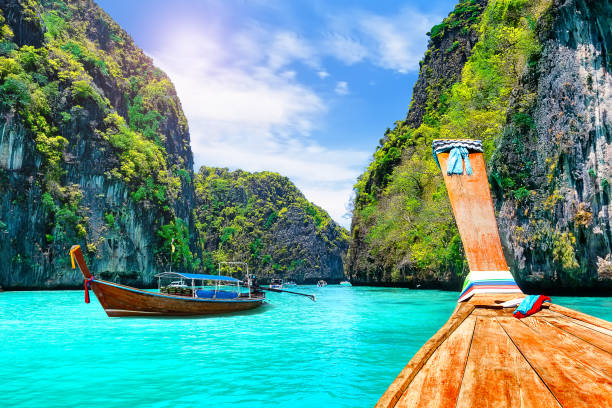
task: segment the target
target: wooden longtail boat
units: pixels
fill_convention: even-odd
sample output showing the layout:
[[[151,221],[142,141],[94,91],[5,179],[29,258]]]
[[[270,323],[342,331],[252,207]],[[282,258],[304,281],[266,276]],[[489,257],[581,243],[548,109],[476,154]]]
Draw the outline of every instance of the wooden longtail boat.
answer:
[[[444,178],[470,269],[457,307],[445,325],[416,353],[379,400],[376,407],[612,407],[612,323],[554,304],[546,305],[538,312],[520,320],[513,316],[512,309],[503,307],[502,302],[524,296],[512,278],[503,254],[490,194],[481,144],[477,141],[434,141],[434,153],[444,174]],[[448,174],[458,167],[467,174]],[[465,164],[461,158],[461,147],[465,148]],[[472,174],[467,173],[471,164]]]
[[[109,317],[136,316],[190,316],[229,313],[248,310],[261,306],[265,298],[264,294],[258,291],[249,291],[230,298],[218,296],[219,291],[194,291],[190,296],[186,296],[152,292],[94,278],[87,266],[79,245],[74,245],[70,251],[73,269],[78,265],[86,281],[86,295],[87,287],[91,288]],[[191,274],[170,273],[188,280],[239,282],[239,280],[231,277]],[[211,292],[215,297],[198,297],[198,292],[202,292],[202,296],[208,296]],[[85,300],[88,301],[88,294]]]

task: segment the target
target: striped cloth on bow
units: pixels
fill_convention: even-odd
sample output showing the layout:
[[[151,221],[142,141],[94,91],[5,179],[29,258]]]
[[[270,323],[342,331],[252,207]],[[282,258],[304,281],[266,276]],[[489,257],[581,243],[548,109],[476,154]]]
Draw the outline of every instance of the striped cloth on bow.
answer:
[[[458,301],[460,302],[468,299],[475,294],[488,293],[522,293],[521,289],[517,285],[510,271],[506,270],[507,271],[471,271],[466,278]]]

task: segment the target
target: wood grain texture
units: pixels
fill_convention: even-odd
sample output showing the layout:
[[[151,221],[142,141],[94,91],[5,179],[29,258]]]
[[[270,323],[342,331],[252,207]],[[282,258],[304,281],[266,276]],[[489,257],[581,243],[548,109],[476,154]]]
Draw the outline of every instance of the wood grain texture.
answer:
[[[505,271],[509,269],[504,256],[499,235],[490,193],[483,153],[470,153],[469,158],[473,172],[472,176],[462,175],[447,175],[446,171],[449,153],[439,153],[438,157],[449,196],[458,229],[462,240],[470,271]]]
[[[505,333],[496,318],[482,317],[477,317],[476,326],[468,359],[456,407],[559,407],[559,404],[546,386],[533,370]]]
[[[477,307],[471,315],[478,316],[490,316],[488,317],[494,316],[513,317],[514,308],[495,309],[483,308]],[[537,316],[542,317],[553,317],[558,316],[553,312],[551,312],[546,309],[543,309],[537,312]]]
[[[589,323],[585,321],[574,319],[572,319],[572,322],[579,325],[609,336],[612,336],[612,330],[609,330],[605,328]],[[553,312],[551,313],[555,313],[557,312]],[[551,315],[551,317],[555,317],[553,316]]]
[[[499,296],[487,294],[475,296],[463,304],[474,309],[465,309],[460,304],[445,326],[416,354],[377,405],[381,407],[417,407],[454,406],[453,395],[457,396],[456,407],[555,407],[612,407],[612,342],[607,329],[587,322],[588,315],[582,314],[582,321],[550,309],[544,309],[529,317],[520,320],[513,317],[513,308],[502,309],[494,307],[508,295]],[[473,323],[473,337],[467,336]],[[462,378],[460,388],[457,378]]]
[[[524,298],[526,295],[519,293],[476,293],[469,299],[469,303],[470,303],[478,307],[492,309],[503,309],[500,303],[510,300],[518,298]]]
[[[500,318],[498,320],[512,341],[534,370],[552,392],[563,407],[610,407],[612,403],[612,378],[601,375],[580,361],[573,352],[569,353],[557,347],[555,342],[544,336],[534,334],[534,330],[514,318]],[[523,381],[522,390],[529,390],[531,386],[528,381]]]
[[[542,317],[531,317],[523,318],[520,322],[530,328],[539,336],[546,338],[548,342],[555,347],[550,349],[553,352],[560,351],[579,361],[598,375],[612,378],[612,354],[606,352],[577,337],[570,335],[565,331],[555,326]]]
[[[586,342],[607,352],[612,354],[612,336],[607,335],[591,329],[583,325],[577,323],[572,319],[564,316],[562,317],[547,317],[546,320],[557,327],[572,335],[581,339]]]
[[[556,304],[551,304],[550,309],[571,318],[583,321],[612,331],[612,322],[607,321],[572,309]]]
[[[436,350],[463,322],[472,312],[475,308],[471,303],[466,302],[459,304],[449,319],[441,329],[425,343],[404,368],[377,402],[376,407],[381,408],[394,407],[406,389],[421,369],[427,362]]]
[[[396,406],[401,407],[428,407],[432,408],[454,406],[458,396],[466,363],[475,326],[475,317],[469,316],[448,338],[434,353],[428,362],[409,385]]]

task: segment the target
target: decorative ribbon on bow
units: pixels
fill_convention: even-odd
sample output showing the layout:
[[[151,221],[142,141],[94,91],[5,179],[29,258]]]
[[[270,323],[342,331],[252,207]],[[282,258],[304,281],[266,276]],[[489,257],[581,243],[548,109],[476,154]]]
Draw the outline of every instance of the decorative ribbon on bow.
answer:
[[[448,160],[447,165],[447,175],[462,175],[463,171],[464,163],[465,163],[466,174],[471,175],[473,174],[469,159],[469,155],[468,150],[464,147],[453,147],[450,151]]]
[[[447,163],[447,175],[464,175],[464,163],[465,165],[465,172],[468,176],[473,174],[469,158],[469,153],[482,153],[483,149],[481,140],[456,139],[458,140],[434,140],[432,146],[433,156],[439,168],[440,164],[437,155],[441,153],[449,152],[449,157]]]
[[[89,290],[91,282],[95,281],[93,276],[85,280],[85,284],[84,288],[85,294],[85,303],[90,303]]]

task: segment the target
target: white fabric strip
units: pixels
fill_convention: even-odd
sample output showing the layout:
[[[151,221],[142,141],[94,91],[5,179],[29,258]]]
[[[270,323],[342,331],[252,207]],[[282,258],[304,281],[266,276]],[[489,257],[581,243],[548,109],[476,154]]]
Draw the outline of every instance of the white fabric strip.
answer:
[[[524,293],[517,287],[515,288],[494,289],[488,288],[473,288],[468,292],[464,295],[458,299],[458,303],[464,301],[472,297],[474,294],[489,293],[489,294],[493,293],[497,294],[502,293]]]
[[[509,269],[504,271],[470,271],[468,278],[472,281],[483,281],[491,279],[505,279],[514,280],[514,279]]]

